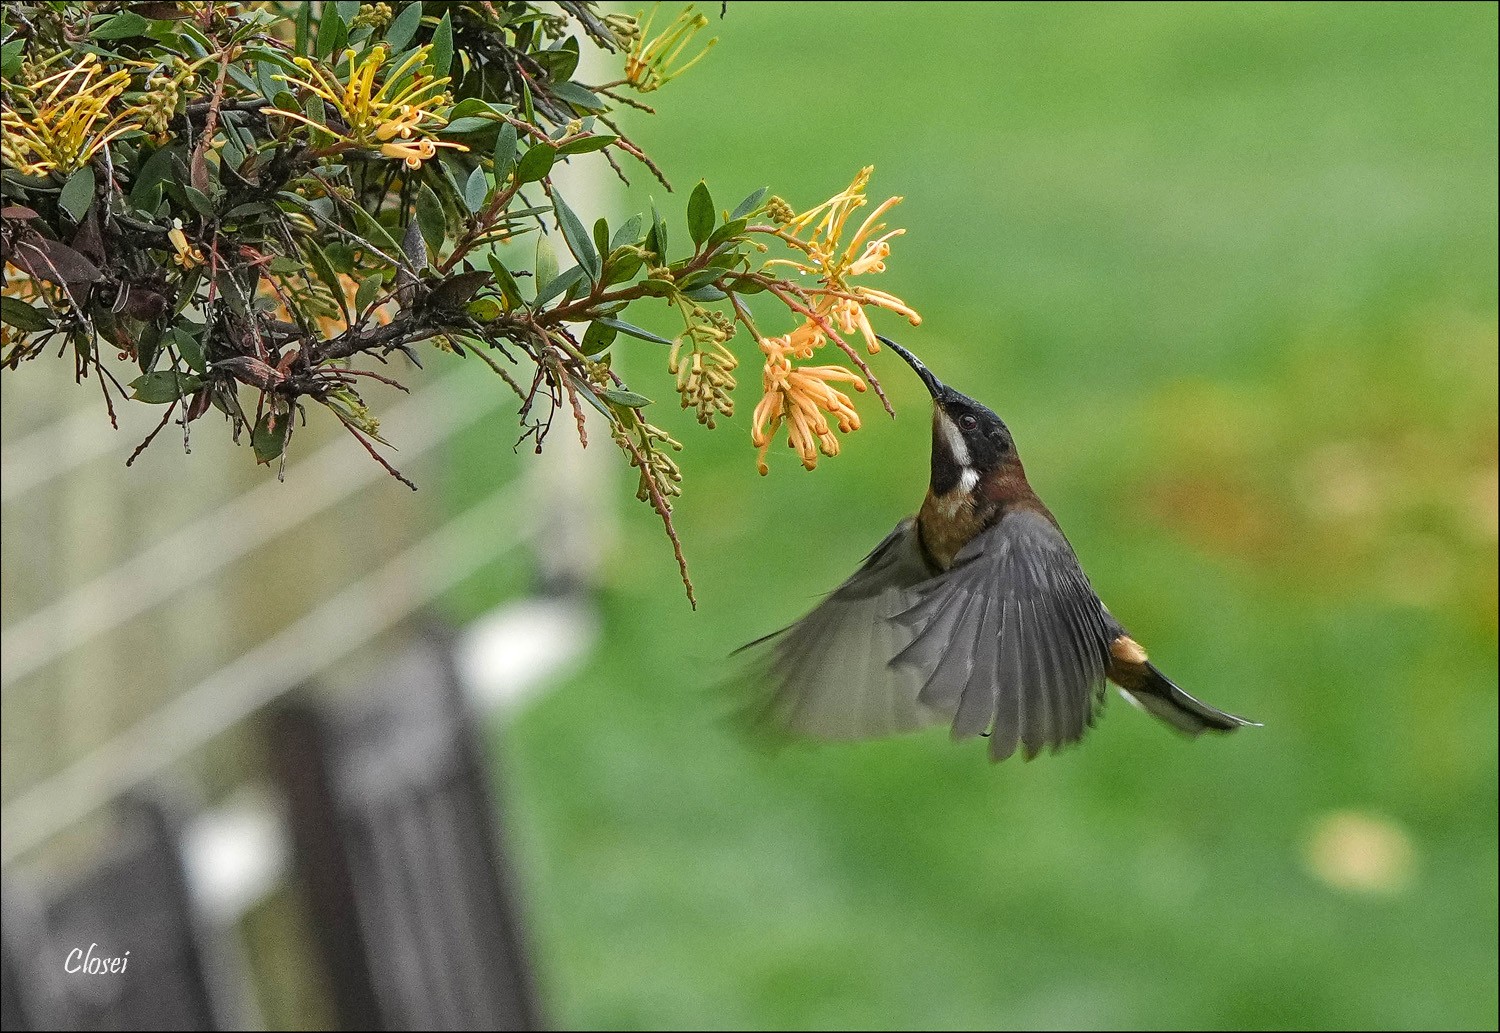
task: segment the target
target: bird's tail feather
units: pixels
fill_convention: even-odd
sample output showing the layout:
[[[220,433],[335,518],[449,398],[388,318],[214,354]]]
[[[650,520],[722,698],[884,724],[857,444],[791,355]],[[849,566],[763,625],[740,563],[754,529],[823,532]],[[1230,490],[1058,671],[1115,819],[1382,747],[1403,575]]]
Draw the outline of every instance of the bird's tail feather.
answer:
[[[1122,688],[1121,693],[1130,702],[1187,735],[1195,737],[1206,731],[1226,733],[1245,726],[1259,727],[1260,723],[1221,711],[1198,700],[1180,688],[1152,664],[1146,663],[1147,678],[1129,691]]]

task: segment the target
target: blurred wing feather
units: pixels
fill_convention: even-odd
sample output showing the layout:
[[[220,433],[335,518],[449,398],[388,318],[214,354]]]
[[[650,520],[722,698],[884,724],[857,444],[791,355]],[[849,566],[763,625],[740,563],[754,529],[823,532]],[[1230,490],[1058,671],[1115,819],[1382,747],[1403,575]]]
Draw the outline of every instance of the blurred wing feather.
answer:
[[[1018,510],[979,535],[959,552],[952,569],[912,590],[912,603],[895,615],[893,623],[908,630],[911,641],[894,657],[891,667],[917,675],[921,701],[950,718],[955,739],[989,732],[991,759],[1003,760],[1021,747],[1029,759],[1045,748],[1055,749],[1078,740],[1092,723],[1103,696],[1109,639],[1102,607],[1065,538],[1043,514]]]
[[[923,704],[918,698],[923,679],[914,671],[892,666],[890,662],[908,643],[912,635],[890,618],[912,604],[914,587],[932,576],[918,544],[913,519],[904,520],[872,551],[861,568],[800,621],[744,648],[762,648],[760,682],[766,691],[754,708],[760,722],[794,735],[830,740],[863,739],[914,730],[945,719],[946,715]]]

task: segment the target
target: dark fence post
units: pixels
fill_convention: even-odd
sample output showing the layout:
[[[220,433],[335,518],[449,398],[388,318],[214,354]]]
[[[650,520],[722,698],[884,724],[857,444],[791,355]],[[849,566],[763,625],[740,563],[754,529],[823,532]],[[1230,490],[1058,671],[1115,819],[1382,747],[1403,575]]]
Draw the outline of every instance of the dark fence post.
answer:
[[[128,797],[115,805],[116,826],[106,855],[33,909],[7,903],[4,954],[6,1028],[72,1028],[90,1030],[177,1030],[222,1029],[236,1024],[226,1015],[226,988],[211,978],[210,950],[195,920],[180,853],[177,822],[164,804],[148,797]]]
[[[540,1025],[532,976],[499,829],[489,776],[458,680],[449,638],[434,631],[421,637],[370,684],[338,706],[287,705],[272,717],[272,748],[289,800],[297,862],[342,1025],[350,1029],[537,1029]]]
[[[74,1028],[76,1024],[69,1012],[62,987],[61,967],[49,967],[50,955],[39,902],[34,895],[7,880],[0,890],[0,1031],[21,1031]]]

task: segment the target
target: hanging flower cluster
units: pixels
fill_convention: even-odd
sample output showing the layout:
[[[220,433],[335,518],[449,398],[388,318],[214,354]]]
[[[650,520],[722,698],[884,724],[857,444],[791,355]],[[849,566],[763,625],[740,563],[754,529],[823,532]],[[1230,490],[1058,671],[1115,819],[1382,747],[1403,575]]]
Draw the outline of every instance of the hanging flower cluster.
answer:
[[[874,166],[862,168],[848,188],[801,215],[793,215],[776,197],[766,204],[769,217],[783,224],[774,234],[801,255],[769,260],[765,267],[788,267],[819,281],[819,287],[799,292],[806,298],[803,322],[789,334],[759,341],[766,358],[763,374],[763,396],[756,408],[752,431],[760,473],[767,474],[766,452],[780,425],[788,425],[788,443],[808,470],[815,468],[818,455],[836,456],[840,444],[823,413],[830,415],[841,434],[859,429],[860,420],[847,395],[829,385],[830,381],[848,382],[861,393],[866,385],[860,377],[838,365],[795,366],[793,360],[809,360],[832,338],[848,350],[840,335],[861,335],[871,355],[881,350],[865,308],[872,305],[904,316],[915,327],[922,317],[900,297],[850,280],[885,271],[891,240],[905,232],[901,229],[886,230],[880,218],[903,199],[899,196],[888,198],[863,220],[846,244],[842,238],[851,215],[868,202],[864,192]]]

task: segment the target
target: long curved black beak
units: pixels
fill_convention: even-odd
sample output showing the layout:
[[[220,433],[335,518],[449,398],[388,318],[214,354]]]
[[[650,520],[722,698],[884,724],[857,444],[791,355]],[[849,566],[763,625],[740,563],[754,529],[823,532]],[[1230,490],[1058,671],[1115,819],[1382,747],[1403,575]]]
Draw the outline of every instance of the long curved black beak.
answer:
[[[910,352],[898,343],[877,333],[876,338],[889,347],[905,360],[914,370],[922,380],[935,400],[940,400],[949,390],[925,365]]]

